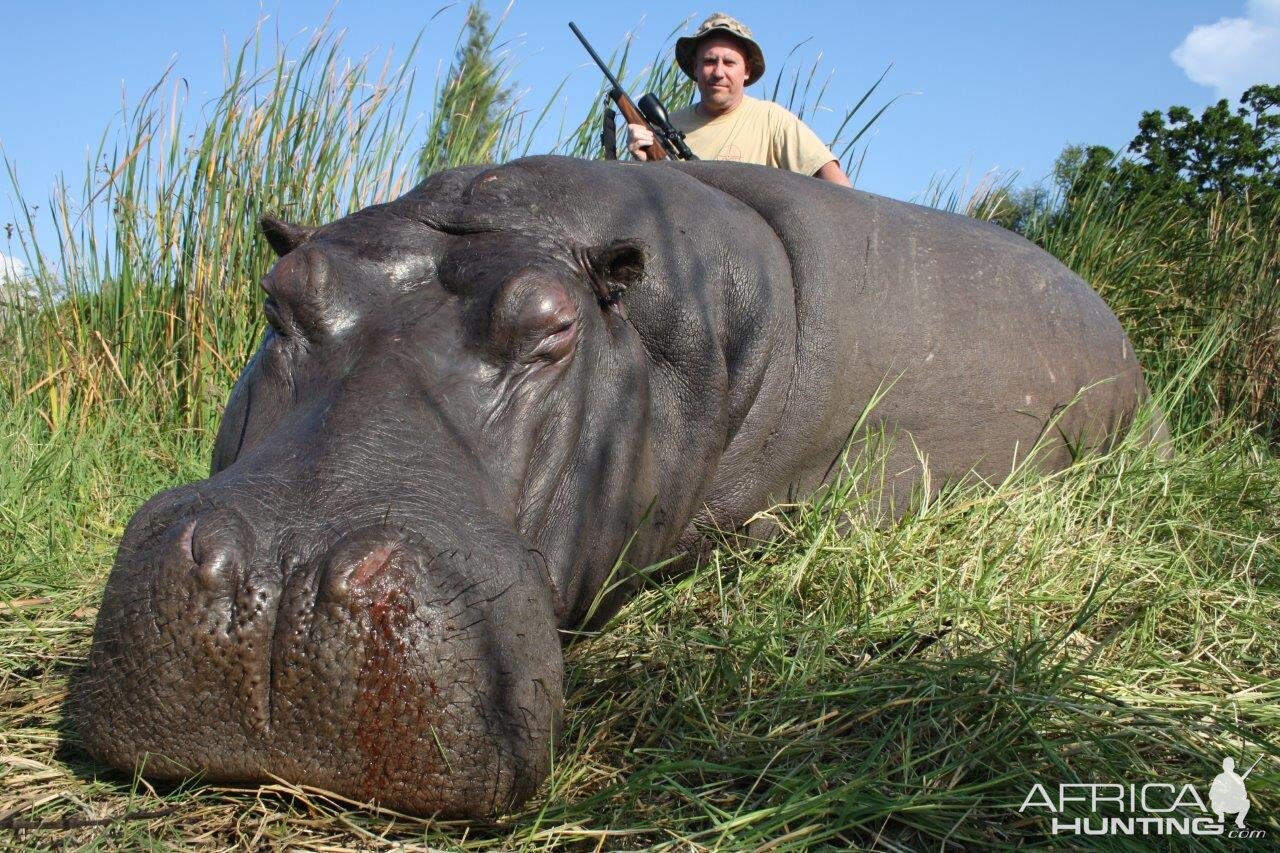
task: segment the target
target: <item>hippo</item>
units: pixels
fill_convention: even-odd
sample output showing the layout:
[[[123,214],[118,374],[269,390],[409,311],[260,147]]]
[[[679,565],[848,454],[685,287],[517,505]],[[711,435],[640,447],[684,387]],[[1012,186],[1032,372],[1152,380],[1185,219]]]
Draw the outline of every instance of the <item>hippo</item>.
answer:
[[[1053,471],[1125,434],[1148,388],[1119,321],[1084,281],[1024,238],[993,225],[764,167],[718,162],[639,164],[540,156],[437,173],[401,197],[315,228],[264,216],[261,229],[279,258],[263,280],[267,332],[230,394],[216,437],[209,478],[153,496],[130,520],[104,591],[87,662],[73,680],[67,707],[81,746],[97,761],[158,780],[192,778],[250,783],[282,779],[409,813],[471,819],[516,810],[547,776],[563,714],[564,638],[605,623],[632,594],[645,567],[673,559],[690,566],[707,550],[709,531],[742,530],[761,510],[830,481],[843,455],[884,439],[887,483],[869,500],[889,523],[917,496],[966,479],[1000,481],[1019,463]]]

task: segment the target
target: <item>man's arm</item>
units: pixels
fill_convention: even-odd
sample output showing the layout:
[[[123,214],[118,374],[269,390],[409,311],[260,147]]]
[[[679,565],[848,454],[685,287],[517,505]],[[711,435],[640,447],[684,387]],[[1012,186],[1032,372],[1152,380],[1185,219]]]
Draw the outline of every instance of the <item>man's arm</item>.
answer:
[[[813,174],[813,177],[819,178],[841,186],[852,187],[852,184],[841,168],[837,160],[831,160],[826,163]]]
[[[778,166],[789,170],[825,180],[840,186],[851,187],[851,183],[843,171],[834,153],[804,122],[784,107],[773,102],[760,102],[770,116],[772,141]]]

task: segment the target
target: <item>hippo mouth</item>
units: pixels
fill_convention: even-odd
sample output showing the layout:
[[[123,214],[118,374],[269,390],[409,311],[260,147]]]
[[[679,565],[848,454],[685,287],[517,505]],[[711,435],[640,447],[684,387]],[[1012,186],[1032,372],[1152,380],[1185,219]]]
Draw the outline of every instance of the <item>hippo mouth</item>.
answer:
[[[201,775],[227,781],[260,782],[279,777],[414,813],[465,816],[501,810],[527,797],[546,772],[561,699],[561,657],[543,581],[528,570],[529,561],[434,547],[405,529],[378,524],[342,536],[315,559],[286,556],[260,569],[250,526],[234,512],[218,510],[130,528],[107,590],[88,665],[73,688],[72,707],[86,751],[111,765],[164,780]],[[517,619],[531,604],[548,611],[546,620]],[[500,643],[490,628],[507,625]]]

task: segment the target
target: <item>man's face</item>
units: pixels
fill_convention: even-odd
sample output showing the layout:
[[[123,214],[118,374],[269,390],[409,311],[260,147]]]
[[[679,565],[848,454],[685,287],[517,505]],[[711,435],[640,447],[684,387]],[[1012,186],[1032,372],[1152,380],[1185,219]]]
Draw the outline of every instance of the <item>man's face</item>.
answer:
[[[744,53],[733,39],[721,36],[710,36],[698,44],[695,77],[704,110],[713,115],[722,114],[736,107],[742,98],[745,81],[749,73],[748,63]]]

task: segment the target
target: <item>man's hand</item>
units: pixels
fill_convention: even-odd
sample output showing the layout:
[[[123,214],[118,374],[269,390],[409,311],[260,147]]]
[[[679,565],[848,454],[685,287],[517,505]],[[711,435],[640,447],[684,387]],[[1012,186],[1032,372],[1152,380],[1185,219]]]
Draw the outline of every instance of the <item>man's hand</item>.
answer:
[[[648,161],[646,149],[655,143],[655,138],[653,133],[646,125],[634,124],[627,125],[629,139],[627,148],[634,158],[640,161]]]

